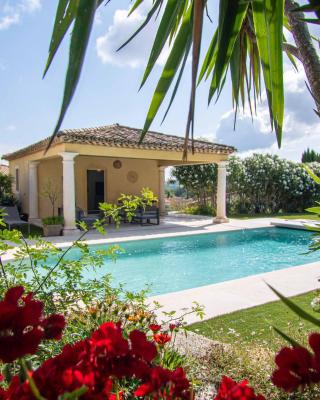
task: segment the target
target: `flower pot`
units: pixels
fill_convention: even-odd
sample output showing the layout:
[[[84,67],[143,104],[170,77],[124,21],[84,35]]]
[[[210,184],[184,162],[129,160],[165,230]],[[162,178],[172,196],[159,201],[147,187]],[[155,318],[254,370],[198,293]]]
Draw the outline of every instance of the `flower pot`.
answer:
[[[43,228],[43,232],[45,237],[54,236],[60,236],[61,234],[62,229],[62,225],[60,224],[56,224],[58,225],[44,225]]]

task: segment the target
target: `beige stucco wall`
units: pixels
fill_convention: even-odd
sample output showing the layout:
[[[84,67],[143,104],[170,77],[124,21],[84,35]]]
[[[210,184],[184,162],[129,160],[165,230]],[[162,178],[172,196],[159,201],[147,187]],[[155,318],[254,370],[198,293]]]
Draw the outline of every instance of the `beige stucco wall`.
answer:
[[[50,183],[53,188],[55,188],[58,195],[58,199],[55,210],[55,214],[57,214],[57,209],[62,203],[62,165],[61,158],[54,158],[50,159],[46,159],[41,161],[38,166],[38,190],[39,212],[40,218],[52,215],[52,208],[49,200],[43,193],[47,185]],[[18,200],[20,201],[24,212],[29,212],[29,187],[28,183],[29,179],[29,161],[27,157],[25,158],[11,161],[9,165],[10,174],[14,177],[16,168],[19,168],[20,184],[20,188],[19,192],[16,192],[15,187],[15,182],[13,185],[13,191]]]
[[[56,207],[62,206],[62,178],[63,174],[61,152],[75,152],[79,154],[75,159],[75,177],[76,205],[87,211],[87,170],[103,170],[105,174],[105,201],[115,202],[121,193],[132,194],[139,194],[143,187],[149,187],[159,197],[159,166],[219,162],[228,159],[228,154],[206,154],[202,153],[188,154],[188,162],[182,162],[182,152],[124,148],[63,143],[54,144],[45,154],[43,149],[15,159],[9,158],[10,173],[15,177],[15,169],[19,167],[20,183],[20,189],[16,196],[20,200],[24,212],[29,212],[29,163],[33,161],[41,161],[38,167],[39,205],[39,217],[43,218],[52,214],[50,201],[41,195],[47,182],[51,181],[53,186],[56,186],[60,195]],[[138,180],[134,183],[130,182],[127,177],[129,171],[137,172]],[[122,162],[122,168],[114,169],[113,162],[118,159]]]
[[[151,189],[157,197],[159,194],[159,173],[158,162],[155,160],[145,160],[121,158],[115,158],[84,156],[77,156],[75,159],[75,177],[76,205],[86,211],[87,209],[87,170],[103,170],[105,175],[105,201],[110,202],[115,202],[121,193],[138,195],[143,187],[147,187]],[[39,217],[41,218],[52,215],[51,202],[42,194],[49,182],[56,188],[59,195],[55,212],[57,215],[57,208],[62,206],[62,182],[63,178],[62,159],[61,157],[41,160],[38,166],[38,185]],[[19,167],[20,181],[20,190],[16,195],[22,204],[23,211],[29,212],[29,190],[28,186],[29,172],[29,159],[26,157],[19,159],[10,161],[10,173],[15,177],[15,169]],[[138,178],[137,182],[133,183],[129,181],[127,176],[129,171],[137,172]],[[116,160],[120,160],[123,166],[119,169],[115,169],[112,163]]]
[[[13,192],[16,198],[18,199],[22,206],[23,211],[27,211],[29,202],[28,197],[28,162],[26,158],[21,158],[23,159],[19,159],[12,161],[10,161],[9,166],[9,172],[15,179],[15,172],[17,167],[19,170],[19,192],[16,191],[16,185],[14,181],[13,185]]]
[[[52,215],[52,208],[51,203],[47,196],[44,193],[49,186],[51,186],[51,190],[57,194],[58,199],[55,206],[55,215],[59,214],[58,213],[58,207],[62,207],[62,179],[63,175],[62,168],[62,161],[60,157],[46,160],[42,160],[38,166],[38,186],[39,194],[38,192],[39,206],[39,214],[40,218],[46,217]]]
[[[77,206],[87,211],[87,170],[103,170],[105,178],[105,201],[110,202],[115,202],[121,193],[138,195],[143,187],[147,187],[151,189],[157,197],[159,194],[159,172],[157,160],[144,160],[121,158],[91,157],[92,156],[78,156],[75,160],[76,201]],[[137,172],[138,180],[134,183],[130,182],[127,177],[129,171]],[[122,165],[121,169],[117,169],[113,167],[114,160],[120,160]]]

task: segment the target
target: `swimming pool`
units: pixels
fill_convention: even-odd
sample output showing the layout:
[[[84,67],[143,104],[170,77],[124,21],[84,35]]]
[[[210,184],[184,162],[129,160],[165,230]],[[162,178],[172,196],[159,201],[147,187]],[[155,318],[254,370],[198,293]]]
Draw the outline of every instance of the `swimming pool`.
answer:
[[[309,263],[319,261],[320,253],[302,254],[307,252],[311,239],[311,233],[307,231],[278,228],[265,228],[263,229],[251,229],[238,231],[203,234],[134,241],[119,243],[126,253],[119,255],[115,264],[106,258],[105,264],[102,269],[95,273],[94,277],[107,273],[112,273],[112,283],[115,287],[120,283],[124,284],[125,288],[132,291],[139,291],[146,288],[148,284],[150,288],[150,295],[155,295],[173,292],[221,282]],[[94,245],[89,247],[94,251],[107,245]],[[77,251],[72,250],[68,258],[77,258]]]

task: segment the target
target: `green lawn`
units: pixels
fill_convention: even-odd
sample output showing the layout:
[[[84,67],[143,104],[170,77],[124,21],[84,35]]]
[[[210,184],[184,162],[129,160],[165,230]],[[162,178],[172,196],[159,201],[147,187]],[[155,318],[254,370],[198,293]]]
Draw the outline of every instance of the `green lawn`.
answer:
[[[316,328],[308,322],[303,321],[280,301],[276,301],[267,304],[236,312],[214,318],[210,320],[198,323],[191,326],[191,330],[218,341],[231,344],[240,343],[271,346],[277,349],[281,340],[272,328],[272,326],[276,326],[293,337],[302,340],[306,338],[306,333]],[[297,304],[313,314],[316,317],[320,319],[320,314],[313,311],[310,305],[311,300],[316,296],[317,292],[311,292],[292,298]]]
[[[201,366],[210,378],[214,377],[218,381],[224,375],[230,376],[237,381],[248,379],[251,385],[256,389],[257,393],[261,393],[269,400],[311,400],[320,399],[320,389],[317,385],[303,392],[297,392],[291,395],[285,393],[279,390],[272,385],[270,378],[275,368],[274,359],[275,355],[283,346],[288,344],[274,332],[272,325],[281,329],[300,343],[306,345],[308,332],[320,330],[309,323],[303,321],[279,301],[236,312],[192,325],[191,330],[218,341],[227,344],[227,346],[214,346],[210,354]],[[311,292],[292,298],[296,303],[312,313],[315,317],[320,318],[320,314],[312,311],[310,303],[317,293]]]
[[[230,218],[240,219],[244,219],[265,218],[270,218],[291,219],[303,219],[320,220],[320,216],[310,213],[294,213],[290,214],[256,214],[252,215],[246,214],[242,214],[230,215]]]

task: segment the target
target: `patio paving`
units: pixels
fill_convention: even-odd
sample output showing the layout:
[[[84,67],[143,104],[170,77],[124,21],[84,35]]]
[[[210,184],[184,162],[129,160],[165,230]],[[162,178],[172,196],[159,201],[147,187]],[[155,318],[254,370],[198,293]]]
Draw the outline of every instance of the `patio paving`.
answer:
[[[194,300],[205,307],[205,320],[221,315],[267,303],[273,301],[278,300],[278,298],[267,285],[268,283],[284,295],[288,297],[294,296],[314,290],[319,289],[319,278],[320,262],[316,262],[300,266],[293,267],[225,282],[157,296],[151,297],[147,300],[152,304],[155,300],[163,306],[162,311],[158,312],[159,320],[166,319],[162,313],[174,310],[178,311],[178,315],[183,313],[183,309],[192,307]],[[196,315],[192,314],[186,317],[186,322],[190,324],[201,321]]]
[[[213,217],[196,216],[181,214],[172,214],[161,218],[160,225],[147,225],[141,226],[137,224],[129,224],[131,223],[122,224],[119,229],[112,225],[106,227],[106,236],[92,231],[89,231],[85,237],[85,241],[89,244],[94,244],[129,241],[134,240],[149,239],[165,237],[171,237],[183,235],[189,235],[214,232],[221,232],[247,229],[271,227],[271,222],[275,218],[261,218],[245,220],[230,219],[229,223],[217,224],[213,224]],[[45,238],[47,240],[57,244],[62,247],[68,246],[80,236],[78,235],[74,236],[65,236]]]

